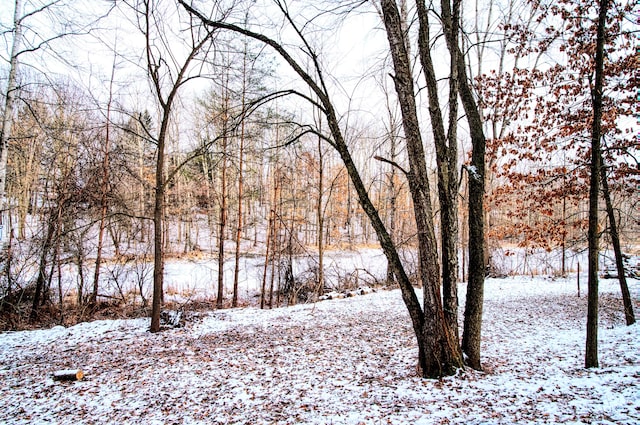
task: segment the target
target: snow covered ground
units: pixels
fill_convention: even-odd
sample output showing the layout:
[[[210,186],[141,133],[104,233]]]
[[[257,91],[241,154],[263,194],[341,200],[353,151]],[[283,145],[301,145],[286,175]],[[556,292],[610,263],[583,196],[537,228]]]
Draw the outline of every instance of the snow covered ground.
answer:
[[[487,281],[483,342],[485,373],[470,371],[439,381],[415,377],[417,351],[407,315],[398,290],[273,310],[249,308],[190,314],[186,327],[149,335],[147,319],[100,321],[50,329],[0,334],[0,424],[99,424],[103,423],[134,424],[480,424],[545,423],[640,424],[640,327],[625,327],[617,282],[610,280],[601,281],[600,369],[583,369],[586,297],[577,298],[575,277],[567,279],[523,278],[491,279]],[[86,373],[83,382],[54,382],[49,375],[55,370],[80,368]],[[630,280],[637,315],[640,281]],[[462,304],[466,288],[461,284]]]

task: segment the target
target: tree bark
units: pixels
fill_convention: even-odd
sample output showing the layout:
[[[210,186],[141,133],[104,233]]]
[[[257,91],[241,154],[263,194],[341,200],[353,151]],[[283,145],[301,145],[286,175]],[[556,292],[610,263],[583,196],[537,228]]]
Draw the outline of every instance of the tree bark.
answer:
[[[590,178],[589,208],[588,247],[588,291],[587,328],[585,358],[585,368],[599,367],[598,352],[598,254],[599,247],[598,212],[599,183],[601,176],[600,149],[602,110],[602,97],[604,58],[605,28],[608,6],[608,0],[600,0],[596,44],[595,71],[595,79],[592,93],[593,111]]]
[[[40,257],[38,271],[38,275],[36,280],[34,297],[32,301],[32,306],[30,314],[30,320],[35,320],[38,316],[38,310],[42,300],[45,296],[45,285],[47,278],[47,274],[46,270],[47,266],[47,261],[53,242],[53,237],[56,230],[55,227],[56,220],[53,211],[51,211],[48,219],[47,230]]]
[[[266,247],[265,258],[265,262],[263,270],[263,275],[261,287],[260,304],[260,308],[264,310],[266,299],[266,286],[267,278],[269,267],[269,263],[271,256],[271,242],[273,235],[274,218],[275,216],[274,205],[270,210],[267,230],[266,241],[265,243]]]
[[[321,296],[324,290],[324,216],[323,212],[324,170],[324,161],[322,149],[322,141],[319,137],[317,142],[318,152],[318,196],[316,204],[317,226],[318,265],[317,284],[317,288],[316,292],[317,298]],[[322,128],[320,124],[318,128]]]
[[[244,180],[244,155],[245,133],[245,120],[241,120],[240,141],[238,157],[238,196],[237,219],[237,223],[235,239],[235,254],[234,277],[233,285],[232,306],[234,308],[238,306],[238,296],[239,276],[240,258],[241,240],[243,228],[243,202]],[[247,44],[245,40],[243,55],[243,73],[241,99],[242,110],[244,111],[246,106],[247,80]],[[246,14],[245,19],[246,22]]]
[[[216,303],[216,308],[219,309],[223,308],[224,288],[224,258],[225,252],[224,245],[226,228],[227,212],[227,177],[227,132],[227,120],[229,96],[227,92],[225,95],[223,115],[223,128],[224,134],[222,138],[222,154],[220,200],[218,239],[218,283]]]
[[[167,125],[168,121],[169,109],[165,109],[158,139],[155,178],[155,198],[153,214],[154,236],[154,261],[153,284],[152,310],[150,332],[156,332],[160,331],[160,319],[161,305],[163,290],[164,269],[163,230],[165,187],[164,171],[165,144]]]

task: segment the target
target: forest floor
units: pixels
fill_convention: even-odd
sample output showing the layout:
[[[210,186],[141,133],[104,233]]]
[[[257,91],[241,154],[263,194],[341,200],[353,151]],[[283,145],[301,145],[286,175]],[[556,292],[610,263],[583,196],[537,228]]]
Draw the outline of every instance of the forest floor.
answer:
[[[586,297],[577,298],[575,279],[513,278],[487,280],[483,336],[484,372],[466,371],[440,381],[416,378],[417,349],[408,317],[398,290],[271,310],[248,308],[188,314],[185,327],[148,334],[148,319],[106,320],[50,329],[0,333],[0,424],[96,424],[107,423],[130,424],[482,424],[543,423],[640,424],[640,326],[625,326],[617,283],[613,280],[601,281],[599,369],[584,369]],[[82,368],[86,378],[81,381],[68,383],[54,382],[50,374],[59,369]],[[637,315],[639,309],[640,281],[630,280]],[[466,286],[459,286],[463,305]]]

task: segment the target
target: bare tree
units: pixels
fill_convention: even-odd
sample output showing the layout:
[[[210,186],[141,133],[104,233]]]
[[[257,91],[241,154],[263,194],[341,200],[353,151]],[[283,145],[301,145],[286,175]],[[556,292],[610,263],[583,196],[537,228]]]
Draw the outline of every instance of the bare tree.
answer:
[[[90,306],[95,306],[97,301],[100,273],[104,243],[104,235],[106,226],[108,205],[107,200],[110,185],[109,166],[109,161],[111,138],[111,115],[113,99],[113,85],[115,76],[116,64],[116,59],[114,56],[109,83],[109,92],[107,104],[105,127],[105,139],[103,156],[101,189],[100,208],[100,217],[98,239],[94,273],[93,286],[89,301]]]
[[[140,0],[135,5],[135,13],[137,14],[139,29],[145,38],[145,58],[148,75],[153,93],[160,108],[159,127],[153,141],[156,146],[155,189],[153,214],[154,232],[154,264],[152,310],[150,332],[160,331],[160,313],[163,294],[164,268],[164,219],[165,197],[167,185],[175,171],[168,176],[165,172],[166,147],[170,120],[180,89],[188,82],[200,76],[196,73],[190,73],[192,64],[212,41],[213,33],[195,25],[189,27],[189,36],[179,44],[187,56],[182,57],[177,53],[176,40],[170,40],[171,33],[167,19],[159,5],[149,0]]]
[[[19,56],[22,52],[21,49],[23,25],[22,6],[22,0],[15,0],[14,4],[13,31],[13,39],[9,62],[9,74],[7,84],[4,109],[2,119],[2,127],[0,131],[0,226],[4,226],[4,218],[6,184],[8,153],[8,142],[11,132],[17,88],[16,80],[19,63]],[[3,245],[3,232],[0,230],[0,246]]]
[[[419,21],[419,53],[428,91],[430,116],[435,148],[438,179],[438,198],[440,203],[443,301],[446,324],[453,339],[458,342],[458,298],[457,294],[458,262],[458,173],[457,167],[458,155],[457,129],[458,125],[458,62],[461,60],[450,47],[450,64],[448,110],[449,108],[448,127],[445,131],[444,117],[440,107],[438,84],[431,54],[431,44],[429,15],[424,3],[418,0],[417,5]],[[458,35],[459,3],[454,3],[454,17],[442,12],[447,46],[457,46]],[[442,9],[446,12],[444,4]]]
[[[230,101],[229,76],[230,71],[228,68],[222,71],[224,75],[223,79],[222,96],[221,124],[223,132],[221,150],[222,155],[220,171],[219,211],[218,234],[218,284],[216,302],[216,308],[220,309],[223,307],[224,289],[224,276],[225,236],[227,223],[228,209],[228,193],[227,184],[228,162],[228,145],[229,139],[227,135],[230,118],[230,114],[229,105]]]
[[[467,167],[469,191],[468,207],[469,233],[469,263],[468,282],[462,343],[462,349],[467,356],[469,365],[476,369],[480,369],[481,334],[484,293],[484,281],[486,272],[485,263],[484,205],[485,183],[485,162],[486,142],[481,113],[474,96],[470,79],[467,74],[466,62],[458,41],[458,31],[461,0],[441,0],[443,25],[449,51],[452,57],[452,66],[457,67],[457,77],[460,100],[465,112],[472,143],[471,164]]]
[[[237,218],[235,238],[235,257],[233,286],[232,305],[234,308],[238,306],[238,296],[239,276],[240,262],[241,240],[243,229],[243,219],[244,221],[243,208],[244,178],[244,163],[246,131],[246,121],[242,120],[240,127],[238,158],[238,178],[237,195],[238,199],[237,212]],[[243,40],[242,73],[241,96],[241,109],[245,110],[247,101],[248,81],[247,82],[248,63],[249,59],[248,54],[248,44],[246,39]]]

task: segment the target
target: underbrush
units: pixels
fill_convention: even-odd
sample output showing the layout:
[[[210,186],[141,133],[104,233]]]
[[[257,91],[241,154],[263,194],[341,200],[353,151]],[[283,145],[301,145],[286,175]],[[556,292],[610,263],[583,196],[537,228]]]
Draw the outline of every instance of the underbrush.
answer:
[[[65,300],[62,305],[55,304],[48,299],[33,312],[33,289],[29,287],[11,294],[0,300],[0,331],[12,331],[32,329],[49,328],[56,325],[71,326],[83,322],[97,320],[145,317],[149,314],[149,309],[140,305],[135,305],[124,303],[118,300],[99,300],[95,306],[81,305]]]

